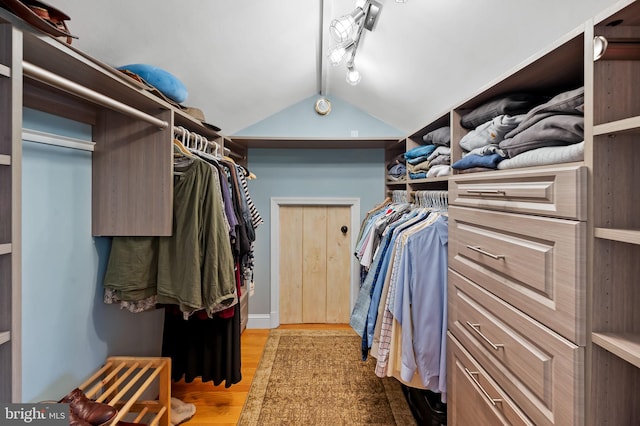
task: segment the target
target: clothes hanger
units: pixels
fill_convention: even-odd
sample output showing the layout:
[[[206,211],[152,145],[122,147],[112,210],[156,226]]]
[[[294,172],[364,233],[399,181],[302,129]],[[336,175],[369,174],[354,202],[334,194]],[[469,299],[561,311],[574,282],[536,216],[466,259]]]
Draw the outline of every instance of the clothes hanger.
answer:
[[[174,153],[180,153],[186,155],[184,156],[192,157],[192,155],[190,151],[186,148],[183,142],[182,142],[174,136],[173,140],[174,148]],[[184,141],[188,132],[184,127],[179,127],[178,130],[182,133],[182,137],[183,141]],[[176,148],[178,148],[177,152]]]

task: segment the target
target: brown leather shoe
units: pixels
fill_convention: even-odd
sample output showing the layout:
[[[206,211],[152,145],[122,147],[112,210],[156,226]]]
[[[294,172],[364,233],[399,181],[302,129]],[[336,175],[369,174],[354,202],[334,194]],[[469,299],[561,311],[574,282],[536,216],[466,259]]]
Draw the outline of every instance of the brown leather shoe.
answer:
[[[87,422],[93,426],[100,426],[112,420],[117,415],[117,410],[107,404],[95,402],[87,398],[83,392],[77,388],[58,402],[70,404],[70,411],[73,411],[78,418]]]
[[[93,426],[89,423],[78,417],[72,409],[70,409],[69,412],[69,425],[72,426]]]

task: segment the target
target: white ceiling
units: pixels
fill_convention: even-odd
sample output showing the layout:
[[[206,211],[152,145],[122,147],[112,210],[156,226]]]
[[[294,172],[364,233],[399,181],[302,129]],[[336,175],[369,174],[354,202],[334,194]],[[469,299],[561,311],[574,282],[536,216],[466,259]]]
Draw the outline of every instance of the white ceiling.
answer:
[[[136,63],[156,65],[176,75],[189,89],[189,97],[184,104],[202,109],[208,121],[222,128],[222,134],[231,135],[288,107],[321,92],[326,96],[340,98],[407,134],[417,130],[488,83],[553,42],[614,2],[610,0],[407,0],[406,4],[391,0],[379,0],[382,6],[374,32],[365,31],[356,59],[356,67],[361,71],[362,81],[357,87],[345,83],[345,66],[331,67],[325,57],[330,39],[326,34],[330,19],[354,10],[355,0],[49,0],[72,17],[68,28],[80,38],[73,45],[100,60],[115,66]]]

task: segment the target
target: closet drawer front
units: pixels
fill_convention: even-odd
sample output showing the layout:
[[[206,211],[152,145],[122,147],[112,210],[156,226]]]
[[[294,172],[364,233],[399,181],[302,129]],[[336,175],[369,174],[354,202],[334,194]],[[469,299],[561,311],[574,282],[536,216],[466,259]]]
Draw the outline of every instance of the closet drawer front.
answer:
[[[448,424],[453,426],[484,425],[534,425],[501,388],[496,383],[489,375],[471,356],[449,332],[448,337],[448,390],[447,401],[450,408],[448,415]]]
[[[455,272],[449,271],[449,313],[448,326],[450,331],[499,385],[537,425],[569,425],[582,424],[584,420],[582,415],[584,398],[581,388],[584,382],[584,347],[578,347]]]
[[[586,198],[586,186],[587,170],[585,166],[573,166],[546,168],[541,171],[512,170],[492,172],[479,174],[457,175],[449,181],[449,204],[513,212],[527,213],[581,220],[586,220],[587,211]]]
[[[586,274],[585,252],[586,224],[581,222],[451,206],[449,210],[449,266],[475,282],[579,345],[584,345],[586,332],[584,323],[586,312],[585,300]]]

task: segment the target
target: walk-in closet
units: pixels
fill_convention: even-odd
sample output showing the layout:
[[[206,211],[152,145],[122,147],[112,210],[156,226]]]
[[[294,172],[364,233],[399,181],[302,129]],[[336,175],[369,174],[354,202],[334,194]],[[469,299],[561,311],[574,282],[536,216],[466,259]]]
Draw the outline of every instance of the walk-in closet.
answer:
[[[640,315],[640,291],[637,285],[640,227],[633,190],[638,181],[640,107],[634,81],[640,69],[640,1],[634,0],[453,2],[413,0],[164,1],[0,0],[0,424],[123,426],[232,425],[525,425],[630,426],[640,424]]]

